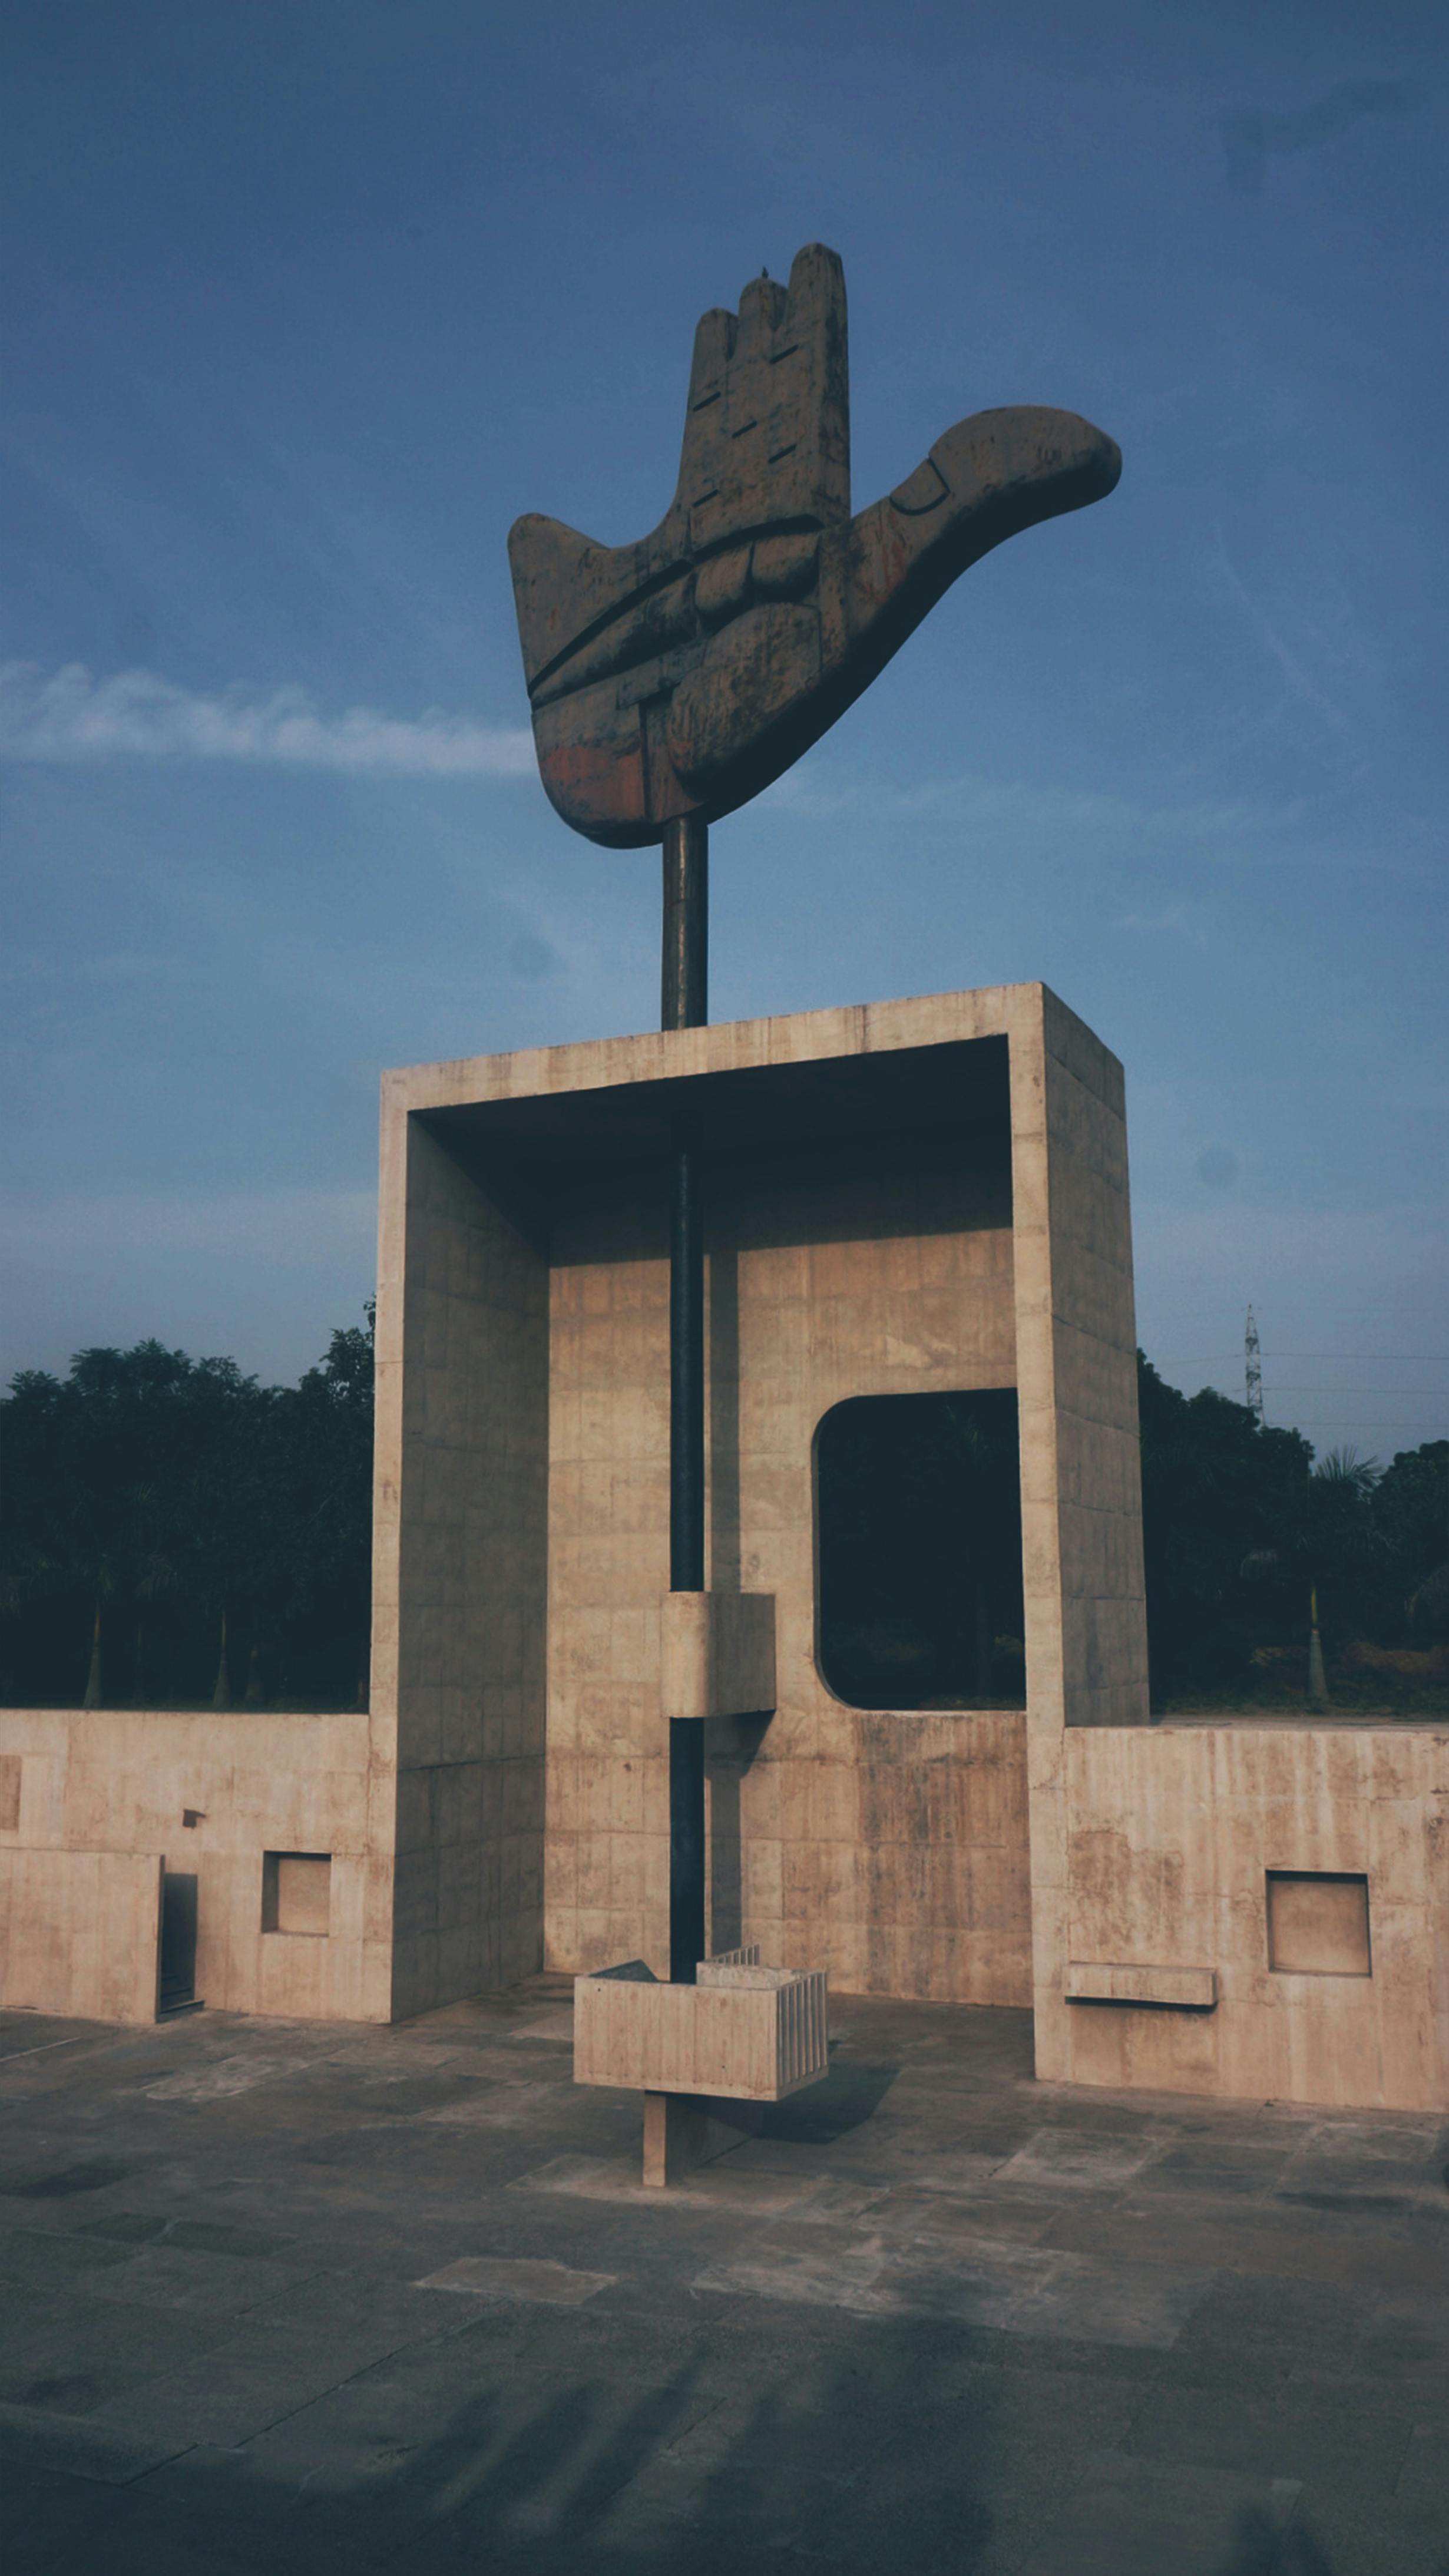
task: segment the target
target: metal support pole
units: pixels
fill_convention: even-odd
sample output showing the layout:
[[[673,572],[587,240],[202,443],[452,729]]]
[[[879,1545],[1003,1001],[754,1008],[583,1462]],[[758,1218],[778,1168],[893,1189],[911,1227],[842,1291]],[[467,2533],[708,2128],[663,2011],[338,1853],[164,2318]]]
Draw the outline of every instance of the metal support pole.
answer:
[[[670,1584],[673,1591],[705,1590],[704,1397],[705,1393],[702,1210],[690,1141],[682,1129],[675,1137],[671,1176],[670,1245]],[[706,1024],[707,1017],[708,893],[708,826],[692,815],[667,825],[663,845],[663,922],[661,1024],[667,1030]],[[705,1947],[704,1720],[670,1718],[670,1981],[692,1984]]]
[[[705,1791],[704,1720],[697,1718],[669,1720],[670,1848],[670,1982],[694,1985],[698,1961],[705,1955]]]
[[[680,1137],[673,1151],[670,1246],[670,1589],[691,1593],[705,1590],[704,1400],[704,1282],[702,1228],[697,1166],[688,1144]]]
[[[661,991],[661,1027],[667,1030],[706,1024],[708,1017],[708,826],[695,814],[672,821],[665,828],[663,843],[663,931]]]

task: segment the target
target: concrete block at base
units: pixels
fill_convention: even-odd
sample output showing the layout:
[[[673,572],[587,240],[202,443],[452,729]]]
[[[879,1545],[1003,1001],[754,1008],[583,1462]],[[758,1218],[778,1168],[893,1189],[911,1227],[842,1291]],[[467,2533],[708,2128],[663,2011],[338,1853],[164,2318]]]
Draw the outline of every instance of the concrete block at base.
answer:
[[[773,1711],[776,1696],[774,1595],[764,1593],[672,1592],[663,1596],[661,1607],[661,1708],[668,1717],[695,1718],[738,1716]]]
[[[653,2092],[772,2102],[821,2079],[828,2071],[827,1982],[825,1971],[795,1972],[738,1968],[727,1985],[685,1985],[617,1978],[604,1973],[575,1980],[574,2082]]]

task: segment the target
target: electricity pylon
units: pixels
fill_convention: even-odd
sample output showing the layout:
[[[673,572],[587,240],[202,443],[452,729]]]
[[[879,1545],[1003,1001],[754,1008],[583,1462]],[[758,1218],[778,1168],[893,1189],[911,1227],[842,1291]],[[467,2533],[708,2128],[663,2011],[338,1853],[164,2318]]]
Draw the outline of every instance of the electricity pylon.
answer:
[[[1245,1399],[1247,1407],[1261,1425],[1264,1420],[1264,1407],[1259,1336],[1251,1306],[1248,1307],[1246,1320],[1245,1343]]]

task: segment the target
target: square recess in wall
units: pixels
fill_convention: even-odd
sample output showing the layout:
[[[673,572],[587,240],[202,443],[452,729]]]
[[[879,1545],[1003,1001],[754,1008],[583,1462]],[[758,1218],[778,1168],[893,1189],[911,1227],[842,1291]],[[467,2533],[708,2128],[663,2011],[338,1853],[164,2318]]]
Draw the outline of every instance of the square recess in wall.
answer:
[[[263,1856],[262,1932],[326,1938],[330,1929],[330,1854],[266,1852]]]
[[[1280,1973],[1367,1977],[1371,1975],[1368,1882],[1364,1874],[1268,1871],[1267,1876],[1267,1925],[1270,1969]]]

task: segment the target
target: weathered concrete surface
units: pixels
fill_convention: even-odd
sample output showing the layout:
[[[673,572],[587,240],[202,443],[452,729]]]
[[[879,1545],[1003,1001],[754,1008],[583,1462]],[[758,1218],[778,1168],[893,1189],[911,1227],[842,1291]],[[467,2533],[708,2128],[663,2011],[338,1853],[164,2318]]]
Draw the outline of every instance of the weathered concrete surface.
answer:
[[[105,1850],[197,1877],[197,1990],[214,2008],[392,2020],[550,1966],[585,1971],[634,1954],[668,1968],[668,1812],[663,1613],[668,1596],[667,1138],[683,1106],[708,1180],[709,1591],[691,1691],[722,1713],[709,1721],[710,1948],[757,1940],[783,1966],[824,1968],[845,1989],[1021,2005],[1061,2014],[1065,1887],[1062,1730],[1147,1716],[1122,1068],[1044,987],[1029,984],[413,1068],[384,1081],[380,1208],[373,1662],[370,1712],[329,1717],[0,1711],[0,1864],[21,1891],[11,1928],[12,2002],[75,2011],[141,2012],[155,1985],[154,1925],[126,1932],[91,1893]],[[812,1446],[822,1414],[850,1396],[1016,1387],[1020,1388],[1028,1718],[1020,1710],[861,1712],[835,1699],[816,1666]],[[280,1854],[328,1857],[326,1928],[274,1929],[265,1889]],[[99,1985],[94,1927],[104,1914],[120,1953]]]
[[[153,2023],[157,2015],[163,1858],[157,1853],[102,1849],[0,1847],[0,2008],[20,2008],[130,2023]]]
[[[668,2193],[639,2183],[640,2102],[572,2086],[567,1995],[544,1986],[388,2031],[200,2015],[141,2034],[12,2015],[0,2022],[0,2430],[7,2576],[188,2576],[391,2569],[609,2576],[794,2562],[982,2576],[1440,2576],[1449,2550],[1449,2253],[1445,2115],[1353,2117],[1162,2096],[1070,2092],[1032,2084],[1027,2015],[836,1998],[831,2081],[763,2115],[767,2131]]]
[[[660,1700],[674,1718],[749,1717],[776,1705],[775,1608],[772,1596],[753,1592],[679,1592],[666,1593],[661,1600]]]
[[[1171,1722],[1146,1730],[1070,1730],[1064,1741],[1068,1932],[1071,1960],[1213,1971],[1218,1995],[1213,2011],[1134,2010],[1115,2003],[1075,2003],[1037,2021],[1038,2069],[1052,2078],[1433,2112],[1449,2103],[1449,1729],[1429,1723],[1373,1726],[1320,1721],[1291,1727],[1237,1722]],[[1292,1940],[1276,1952],[1270,1935],[1269,1878],[1301,1873]]]
[[[668,1148],[672,1121],[687,1114],[707,1185],[709,1575],[712,1594],[774,1598],[774,1713],[710,1728],[710,1947],[756,1942],[781,1965],[824,1968],[846,1990],[1020,2005],[1061,2017],[1066,1945],[1063,1730],[1147,1717],[1130,1232],[1121,1066],[1045,987],[1025,984],[409,1068],[384,1081],[373,1727],[396,1728],[398,1815],[395,2010],[424,2008],[541,1965],[584,1972],[636,1955],[667,1974],[669,1840],[661,1607],[668,1588]],[[1016,1386],[1020,1402],[1028,1711],[862,1713],[835,1698],[816,1667],[812,1446],[822,1415],[848,1397]]]
[[[157,1880],[161,1864],[198,1879],[196,1992],[215,2008],[325,2018],[388,2019],[392,1944],[393,1746],[365,1713],[298,1714],[0,1709],[0,1748],[19,1784],[12,1810],[0,1817],[0,2000],[9,2005],[121,2019],[151,2019],[156,2009]],[[265,1853],[331,1855],[329,1922],[323,1940],[264,1931],[263,1882]]]
[[[683,814],[723,815],[778,777],[865,689],[955,578],[1009,535],[1110,493],[1122,466],[1116,444],[1076,415],[1035,407],[990,410],[956,423],[891,493],[851,519],[846,298],[839,256],[816,243],[796,256],[787,288],[763,276],[745,288],[737,313],[709,311],[697,330],[676,499],[658,528],[636,544],[608,548],[538,513],[518,520],[508,541],[542,783],[564,820],[603,845],[632,846],[659,839],[667,823]]]
[[[1147,1724],[1130,1236],[1121,1067],[1044,987],[1024,985],[413,1068],[385,1082],[381,1195],[375,1629],[371,1714],[323,1718],[0,1711],[0,1905],[11,1885],[3,1997],[41,2008],[143,2015],[155,1986],[155,1911],[144,1894],[101,1894],[107,1852],[198,1875],[198,1991],[215,2007],[332,2019],[398,2017],[550,1967],[585,1971],[636,1955],[668,1968],[664,1603],[668,1602],[666,1146],[682,1102],[709,1163],[709,1593],[683,1600],[701,1702],[766,1688],[711,1672],[705,1630],[771,1612],[774,1710],[709,1721],[710,1944],[827,1971],[838,1989],[1034,2008],[1038,2073],[1055,2080],[1434,2112],[1449,2099],[1449,1729],[1427,1726]],[[1027,1711],[856,1711],[833,1696],[816,1665],[811,1443],[823,1413],[848,1396],[1016,1386],[1020,1408]],[[326,1937],[266,1929],[265,1853],[330,1854]],[[1270,1950],[1269,1874],[1363,1881],[1361,1889],[1298,1888],[1291,1941]]]
[[[608,1975],[577,1978],[574,1999],[574,2081],[583,2084],[771,2103],[820,2080],[828,2070],[828,2008],[825,1975],[732,1963],[702,1970],[697,1983],[687,1985]]]
[[[548,1265],[417,1122],[405,1131],[384,1106],[380,1180],[371,1706],[396,1796],[382,1860],[391,1893],[391,2013],[399,2017],[485,1984],[507,1986],[539,1965],[542,1910],[544,1631],[547,1578]]]

